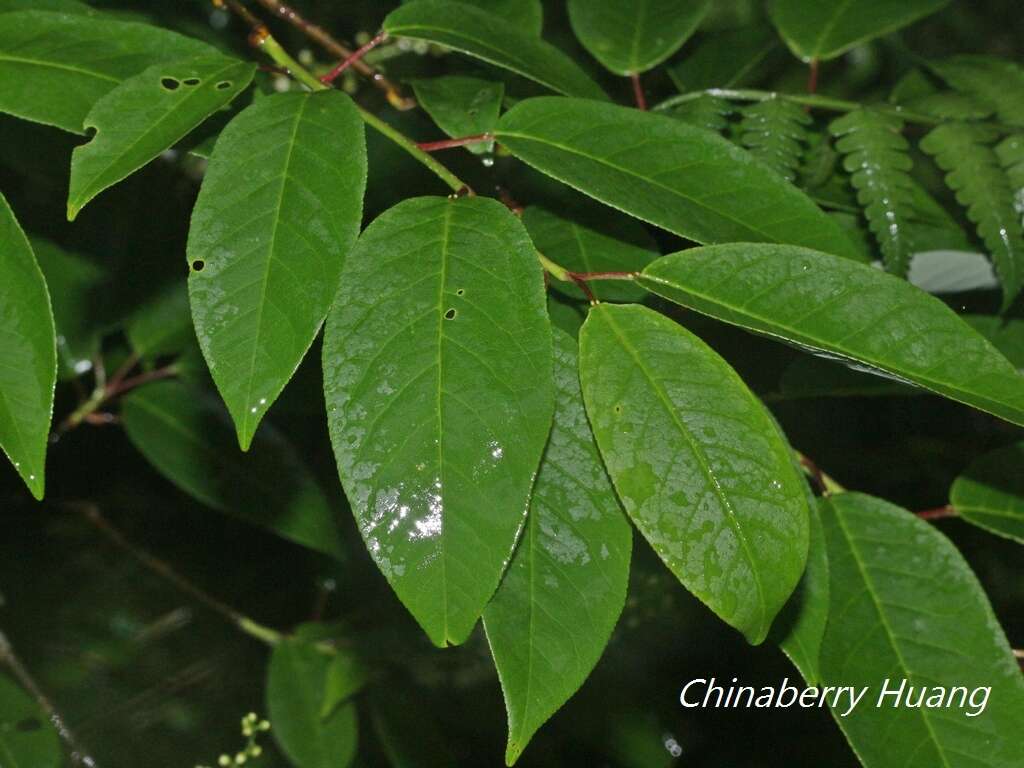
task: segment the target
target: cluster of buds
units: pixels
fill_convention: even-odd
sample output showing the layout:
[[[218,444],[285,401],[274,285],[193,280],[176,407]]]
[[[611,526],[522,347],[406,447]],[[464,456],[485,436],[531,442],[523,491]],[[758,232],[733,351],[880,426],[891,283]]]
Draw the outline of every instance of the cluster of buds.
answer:
[[[217,764],[220,768],[228,768],[232,766],[241,766],[245,764],[251,759],[259,758],[263,752],[263,748],[257,742],[259,734],[264,733],[270,730],[270,722],[265,719],[260,719],[256,713],[250,712],[241,719],[241,731],[247,742],[242,749],[233,756],[224,752],[218,759]],[[205,766],[196,766],[196,768],[209,768]]]

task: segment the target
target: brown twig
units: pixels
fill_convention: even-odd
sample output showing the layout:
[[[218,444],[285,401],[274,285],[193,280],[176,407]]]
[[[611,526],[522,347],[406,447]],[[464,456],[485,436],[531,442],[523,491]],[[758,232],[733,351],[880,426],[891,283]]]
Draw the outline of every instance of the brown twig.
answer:
[[[327,84],[331,84],[347,69],[363,59],[368,52],[382,43],[387,39],[387,32],[380,32],[366,43],[351,54],[343,59],[331,70],[320,78],[321,82]]]
[[[118,397],[138,387],[151,382],[176,376],[178,372],[177,365],[172,365],[144,372],[129,378],[128,374],[139,360],[132,355],[108,382],[102,373],[102,363],[96,365],[96,386],[91,396],[83,402],[59,424],[54,433],[54,441],[84,422],[95,425],[104,425],[116,422],[116,418],[113,414],[101,413],[100,409]]]
[[[926,520],[940,519],[959,516],[957,512],[952,505],[946,505],[941,507],[920,511],[916,513],[917,517]]]
[[[344,60],[350,58],[354,52],[321,27],[307,20],[291,7],[277,0],[257,0],[260,4],[276,16],[285,20],[291,24],[337,59]],[[402,94],[398,86],[383,75],[362,58],[352,61],[351,67],[370,80],[373,84],[384,92],[390,104],[397,109],[404,111],[417,107],[415,100]]]
[[[816,58],[809,62],[809,70],[807,88],[807,92],[810,94],[814,94],[817,92],[819,79],[819,62]]]
[[[630,77],[633,89],[634,98],[638,109],[642,111],[647,111],[647,103],[639,73],[632,73]]]
[[[59,736],[67,746],[72,765],[95,768],[96,764],[94,760],[82,747],[66,724],[64,719],[38,685],[16,654],[10,642],[4,633],[0,630],[0,664],[6,665],[18,682],[35,700],[38,705],[45,713],[55,728]]]
[[[483,133],[478,135],[428,142],[423,142],[417,143],[417,147],[426,152],[431,152],[491,141],[495,140],[493,134],[487,133]]]

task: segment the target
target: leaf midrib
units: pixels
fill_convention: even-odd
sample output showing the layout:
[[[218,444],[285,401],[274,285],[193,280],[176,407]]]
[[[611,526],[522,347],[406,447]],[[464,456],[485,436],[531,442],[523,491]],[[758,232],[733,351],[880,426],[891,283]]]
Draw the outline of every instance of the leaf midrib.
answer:
[[[702,448],[695,440],[691,432],[680,420],[666,394],[651,374],[640,356],[621,331],[613,318],[603,311],[600,316],[604,318],[623,347],[652,386],[661,404],[692,449],[704,474],[711,484],[713,490],[726,512],[725,517],[740,543],[755,583],[759,599],[760,620],[758,624],[759,631],[764,627],[767,604],[758,566],[753,556],[745,534],[736,517],[735,510],[711,469],[707,458]],[[601,309],[599,305],[595,310]]]
[[[15,56],[5,53],[0,53],[0,61],[7,61],[72,72],[85,76],[118,84],[124,81],[116,77],[99,72],[85,69],[71,65],[48,61]]]

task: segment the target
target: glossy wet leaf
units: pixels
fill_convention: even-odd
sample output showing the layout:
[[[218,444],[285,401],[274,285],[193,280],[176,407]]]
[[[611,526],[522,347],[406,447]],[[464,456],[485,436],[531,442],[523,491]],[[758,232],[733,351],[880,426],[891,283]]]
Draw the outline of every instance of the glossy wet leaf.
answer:
[[[187,287],[183,279],[164,288],[136,310],[126,323],[125,332],[135,354],[144,360],[152,360],[162,356],[178,354],[188,347],[195,344],[195,334],[192,326]]]
[[[589,53],[613,73],[625,76],[646,71],[659,64],[676,52],[696,30],[711,6],[710,0],[568,0],[568,12],[573,31]]]
[[[1009,361],[942,302],[899,279],[871,267],[807,249],[773,245],[735,244],[695,249],[666,256],[651,264],[637,280],[650,290],[681,305],[747,329],[855,362],[1024,426],[1024,379]]]
[[[260,421],[289,380],[317,334],[334,297],[343,264],[359,231],[366,177],[366,160],[363,124],[350,98],[336,91],[322,92],[278,94],[259,100],[236,116],[219,137],[193,213],[188,241],[189,291],[195,331],[212,375],[236,425],[240,446],[247,448]]]
[[[811,686],[820,683],[820,650],[828,618],[829,598],[829,571],[823,531],[816,500],[812,495],[809,501],[809,548],[806,568],[794,593],[780,614],[773,628],[773,635],[782,649]]]
[[[595,215],[582,215],[574,211],[563,217],[536,206],[530,206],[523,211],[522,220],[538,250],[548,258],[568,269],[577,272],[638,271],[659,256],[656,243],[640,223],[627,217],[604,210],[595,211]],[[641,301],[646,291],[629,281],[608,281],[591,281],[589,286],[598,299],[613,301]],[[581,289],[571,282],[551,281],[551,288],[570,297],[580,299],[585,298]]]
[[[209,45],[160,28],[139,23],[119,21],[102,14],[61,13],[29,9],[4,15],[0,24],[4,31],[0,39],[0,111],[25,119],[56,126],[70,132],[82,133],[84,120],[95,102],[125,80],[154,64],[196,55],[217,53]]]
[[[110,285],[110,275],[100,264],[82,255],[67,251],[46,240],[32,238],[32,248],[45,278],[52,305],[56,335],[58,366],[58,377],[62,380],[74,378],[92,369],[94,358],[98,351],[101,335],[111,322],[108,305],[104,298]]]
[[[556,400],[554,423],[534,488],[525,530],[499,589],[483,613],[484,624],[505,697],[509,731],[506,762],[510,765],[515,762],[537,729],[575,693],[599,659],[622,610],[628,581],[632,539],[629,525],[606,474],[584,411],[579,379],[576,343],[565,333],[557,331],[554,345]]]
[[[831,59],[858,45],[880,36],[893,32],[943,8],[950,0],[838,0],[774,0],[770,5],[771,17],[780,34],[795,55],[806,61]]]
[[[0,764],[5,768],[59,768],[63,763],[63,756],[58,734],[47,715],[29,694],[16,685],[14,681],[2,673],[0,677]]]
[[[331,657],[317,648],[315,644],[301,637],[284,639],[274,647],[268,669],[266,696],[272,735],[292,764],[299,768],[345,768],[353,761],[358,745],[358,728],[356,706],[352,702],[338,707],[325,719],[322,715],[325,688]]]
[[[492,132],[496,126],[504,93],[504,84],[466,76],[450,75],[436,78],[415,80],[412,84],[417,100],[435,122],[449,137],[456,138],[471,136]],[[468,144],[466,148],[475,154],[485,154],[493,151],[494,141]]]
[[[204,503],[302,545],[340,558],[341,545],[335,517],[323,492],[292,445],[281,434],[270,428],[262,430],[249,453],[241,453],[234,442],[228,417],[215,399],[178,381],[158,381],[138,388],[123,399],[122,418],[129,439],[157,471],[186,493]]]
[[[0,329],[0,414],[0,447],[10,460],[36,499],[42,499],[45,485],[44,468],[53,404],[57,365],[55,328],[47,286],[30,244],[3,195],[0,193]]]
[[[366,229],[346,266],[326,332],[322,363],[330,429],[341,481],[371,555],[400,598],[436,645],[464,642],[498,583],[525,519],[530,492],[551,423],[553,400],[550,324],[546,313],[541,270],[525,229],[511,213],[494,199],[412,198],[389,210]]]
[[[524,76],[560,93],[595,99],[607,99],[606,95],[569,56],[518,24],[471,5],[450,0],[415,0],[393,11],[385,18],[382,27],[390,36],[418,39],[446,46]]]
[[[771,416],[726,362],[696,337],[671,320],[643,306],[602,304],[592,308],[580,335],[580,373],[587,412],[606,467],[627,512],[661,558],[685,586],[728,623],[740,630],[753,644],[763,641],[775,616],[790,597],[804,569],[808,548],[807,498],[786,443]]]
[[[120,181],[174,145],[211,115],[227,105],[249,84],[255,72],[256,65],[220,56],[202,56],[153,66],[121,83],[94,104],[84,122],[85,130],[96,129],[90,142],[73,151],[68,202],[68,219],[73,220],[86,203],[102,191]]]
[[[770,26],[758,24],[752,26],[726,30],[713,33],[701,39],[679,64],[671,67],[668,72],[678,89],[682,92],[702,90],[713,88],[729,88],[747,85],[760,74],[762,65],[769,55],[782,47]]]
[[[498,132],[499,141],[524,162],[604,203],[697,242],[710,243],[742,240],[798,244],[856,258],[856,251],[841,229],[799,190],[728,140],[665,116],[608,104],[555,97],[538,97],[521,102],[500,118]]]
[[[963,520],[1024,544],[1024,443],[1019,442],[985,454],[974,461],[954,482],[950,492],[950,503]]]
[[[821,505],[830,572],[830,610],[820,661],[825,685],[869,686],[863,701],[847,716],[835,718],[866,768],[888,768],[894,764],[911,768],[1010,768],[1017,765],[1024,746],[1024,734],[1018,726],[1024,706],[1024,679],[984,592],[962,556],[940,532],[908,511],[866,495],[849,493],[833,496]],[[876,707],[883,683],[888,679],[890,691],[904,680],[916,689],[914,701],[924,685],[932,696],[934,687],[966,687],[969,700],[977,687],[992,687],[983,713],[969,718],[965,712],[977,712],[975,705],[962,708],[893,707],[891,695]],[[979,705],[983,691],[973,700]]]

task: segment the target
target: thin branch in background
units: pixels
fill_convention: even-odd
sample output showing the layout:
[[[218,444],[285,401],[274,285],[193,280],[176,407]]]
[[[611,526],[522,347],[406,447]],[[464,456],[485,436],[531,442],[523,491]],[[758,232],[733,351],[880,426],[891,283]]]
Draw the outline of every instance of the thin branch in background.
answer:
[[[642,111],[647,111],[647,103],[639,73],[633,73],[630,77],[633,89],[634,98],[638,109]]]
[[[936,508],[920,511],[916,513],[917,517],[926,520],[930,520],[954,517],[958,516],[957,512],[951,504]]]
[[[5,634],[0,630],[0,665],[6,665],[20,685],[30,694],[52,723],[60,737],[67,747],[72,765],[95,768],[96,762],[79,743],[60,714],[21,662]]]
[[[106,425],[117,422],[117,417],[112,414],[100,412],[101,408],[122,395],[138,387],[151,382],[176,376],[179,372],[175,364],[144,372],[129,378],[128,374],[139,360],[132,355],[108,382],[102,373],[103,369],[102,361],[98,361],[95,368],[96,374],[96,385],[92,395],[82,403],[58,425],[51,437],[51,442],[56,442],[66,433],[83,423],[94,425]]]
[[[387,39],[387,33],[382,31],[350,55],[342,60],[329,72],[320,78],[321,82],[327,84],[331,84],[347,69],[363,59],[368,52],[382,43]]]
[[[275,645],[283,638],[282,633],[258,623],[203,590],[173,569],[169,564],[133,544],[102,514],[96,505],[86,502],[65,504],[82,514],[84,518],[101,532],[112,542],[131,555],[143,565],[201,603],[225,618],[245,633],[269,645]]]
[[[487,142],[495,140],[493,134],[487,133],[478,134],[478,135],[428,142],[423,142],[417,143],[417,147],[425,152],[432,152],[445,149],[461,147],[474,144]]]
[[[292,8],[278,0],[257,0],[261,5],[278,17],[284,19],[336,58],[342,60],[350,58],[354,52],[321,27],[308,21]],[[360,57],[351,63],[352,68],[369,79],[373,84],[384,92],[390,104],[397,109],[404,111],[417,107],[415,100],[402,94],[398,86]]]

